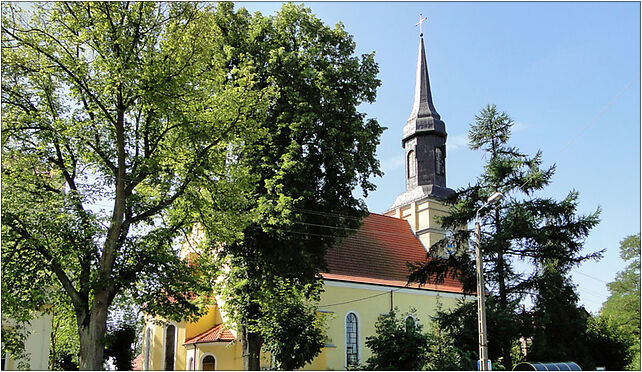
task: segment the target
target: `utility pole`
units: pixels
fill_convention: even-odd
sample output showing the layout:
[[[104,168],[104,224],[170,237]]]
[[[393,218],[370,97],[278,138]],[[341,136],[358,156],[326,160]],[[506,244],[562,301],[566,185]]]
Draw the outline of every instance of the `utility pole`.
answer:
[[[479,214],[482,209],[491,204],[499,202],[503,198],[503,194],[496,192],[489,197],[484,205],[477,210],[475,220],[475,245],[476,263],[477,285],[478,309],[478,321],[479,343],[479,370],[483,371],[487,371],[491,369],[489,364],[488,351],[487,329],[486,324],[485,293],[485,283],[483,273],[483,262],[481,248],[481,236],[479,218]]]
[[[479,343],[479,370],[484,371],[489,370],[488,365],[488,351],[486,321],[485,298],[485,285],[483,273],[483,263],[481,251],[481,246],[480,225],[478,220],[475,221],[475,238],[476,242],[475,246],[476,260],[477,286],[478,308],[478,321]]]

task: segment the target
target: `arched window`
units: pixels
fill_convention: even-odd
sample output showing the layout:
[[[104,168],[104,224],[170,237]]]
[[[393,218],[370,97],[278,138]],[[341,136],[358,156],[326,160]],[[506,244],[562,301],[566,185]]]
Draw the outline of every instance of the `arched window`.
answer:
[[[145,370],[149,370],[150,368],[150,359],[151,339],[151,329],[149,326],[146,330],[145,339],[145,346],[144,365],[143,369]]]
[[[165,350],[164,357],[164,370],[174,370],[175,348],[175,343],[176,327],[171,324],[166,327],[165,332],[165,336],[164,345],[165,345],[164,352]]]
[[[353,365],[357,365],[359,362],[358,348],[359,338],[358,320],[356,314],[351,312],[346,315],[346,362],[348,366]]]
[[[408,315],[405,320],[405,324],[406,332],[408,332],[412,330],[415,330],[417,326],[416,321],[414,317],[410,315]]]
[[[205,371],[214,371],[216,366],[216,362],[214,356],[210,355],[207,355],[203,358],[202,363],[202,370]]]
[[[416,176],[416,159],[414,150],[410,150],[407,156],[407,170],[408,178],[411,178]]]

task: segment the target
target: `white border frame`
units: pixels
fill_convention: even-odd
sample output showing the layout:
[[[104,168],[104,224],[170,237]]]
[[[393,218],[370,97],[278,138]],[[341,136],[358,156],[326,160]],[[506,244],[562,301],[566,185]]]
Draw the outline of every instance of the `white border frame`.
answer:
[[[209,352],[205,352],[200,356],[199,361],[198,369],[196,370],[202,371],[203,369],[203,362],[204,358],[208,356],[212,356],[214,358],[215,362],[215,366],[214,370],[218,370],[218,361],[216,357],[213,353]]]
[[[175,327],[174,342],[174,356],[172,364],[172,370],[176,370],[176,358],[178,334],[178,327],[176,323],[171,320],[168,324],[164,325],[163,328],[162,338],[161,342],[162,346],[161,357],[161,365],[159,370],[165,370],[165,360],[166,344],[165,346],[166,339],[166,335],[167,329],[169,325],[173,325]]]
[[[347,358],[347,328],[346,326],[347,322],[347,318],[350,313],[354,314],[357,320],[357,363],[361,365],[362,351],[362,347],[363,343],[361,339],[362,333],[361,318],[357,311],[353,310],[348,310],[345,315],[343,323],[344,333],[344,365],[347,370],[348,365]]]

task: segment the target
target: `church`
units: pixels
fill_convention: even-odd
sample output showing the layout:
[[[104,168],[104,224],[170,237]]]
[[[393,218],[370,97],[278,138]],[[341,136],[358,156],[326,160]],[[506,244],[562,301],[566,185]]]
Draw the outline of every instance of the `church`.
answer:
[[[399,195],[389,209],[382,214],[372,213],[364,219],[361,228],[330,248],[326,257],[329,269],[323,274],[324,292],[317,307],[317,312],[327,316],[326,343],[320,354],[303,369],[310,370],[345,370],[349,364],[364,364],[371,354],[365,343],[366,337],[375,335],[375,323],[379,317],[396,307],[402,315],[416,308],[417,321],[427,324],[439,304],[444,309],[453,308],[461,299],[474,300],[474,296],[464,295],[461,283],[448,279],[440,285],[429,284],[421,287],[415,284],[407,284],[408,270],[406,263],[425,260],[427,249],[446,235],[434,218],[447,214],[448,210],[442,201],[454,191],[446,187],[446,128],[433,104],[422,33],[419,42],[414,103],[402,133],[402,146],[405,153],[406,191]],[[161,325],[148,318],[144,329],[142,353],[138,361],[142,370],[241,370],[243,365],[241,347],[236,330],[226,324],[226,314],[216,305],[212,305],[207,314],[195,322],[168,323]],[[262,357],[261,368],[270,368],[270,361]]]

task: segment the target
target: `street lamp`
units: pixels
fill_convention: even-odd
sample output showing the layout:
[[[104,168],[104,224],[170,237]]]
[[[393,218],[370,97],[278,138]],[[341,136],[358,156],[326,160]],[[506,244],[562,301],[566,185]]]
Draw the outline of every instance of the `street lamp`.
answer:
[[[478,307],[478,319],[479,341],[479,370],[485,371],[490,370],[488,352],[486,322],[485,297],[485,287],[483,273],[483,263],[481,251],[481,242],[479,218],[480,211],[488,205],[498,203],[504,196],[501,192],[496,192],[489,197],[484,205],[477,210],[475,220],[475,235],[476,245],[475,249],[476,259],[477,283]]]

